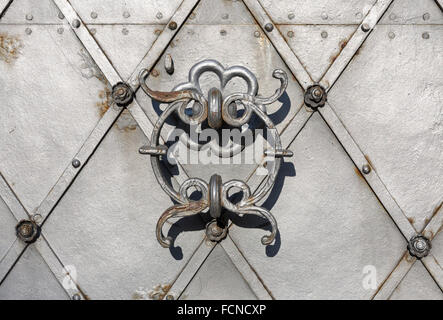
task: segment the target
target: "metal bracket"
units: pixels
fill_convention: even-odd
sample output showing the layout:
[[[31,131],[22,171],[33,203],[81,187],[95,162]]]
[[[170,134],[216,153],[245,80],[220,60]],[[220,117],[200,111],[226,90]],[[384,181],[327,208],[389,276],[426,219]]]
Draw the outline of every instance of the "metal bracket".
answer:
[[[264,110],[264,106],[275,102],[284,92],[288,84],[288,79],[286,73],[279,69],[274,70],[273,77],[280,81],[280,86],[271,97],[265,98],[257,95],[258,91],[258,82],[254,74],[246,68],[241,66],[234,66],[226,69],[218,62],[214,60],[205,60],[196,64],[190,69],[188,82],[176,86],[171,92],[154,91],[147,86],[146,81],[149,75],[149,70],[142,70],[139,76],[140,85],[146,94],[155,100],[169,104],[156,123],[153,130],[150,145],[141,147],[139,153],[151,155],[151,164],[155,175],[160,185],[167,194],[178,203],[165,211],[158,220],[156,232],[159,243],[164,247],[170,247],[172,243],[172,238],[163,236],[162,228],[167,220],[201,213],[208,210],[213,220],[206,225],[206,235],[210,241],[219,241],[227,236],[227,224],[222,222],[227,218],[224,214],[225,210],[239,215],[252,214],[259,215],[268,220],[271,226],[271,234],[263,236],[261,242],[265,245],[269,245],[274,241],[277,231],[277,223],[273,215],[265,208],[254,205],[260,200],[271,190],[279,170],[282,157],[292,157],[292,151],[282,149],[280,137],[273,123]],[[263,184],[252,194],[250,188],[245,182],[235,179],[223,183],[220,175],[214,174],[208,183],[199,178],[190,178],[183,182],[177,192],[163,175],[160,166],[160,157],[167,155],[168,147],[160,144],[160,132],[167,118],[175,112],[181,121],[187,124],[199,125],[206,121],[211,128],[220,129],[224,123],[233,127],[242,127],[249,122],[253,112],[265,123],[268,136],[273,143],[273,147],[264,151],[264,156],[272,158],[272,165],[267,166],[267,175]],[[220,80],[221,90],[217,88],[210,89],[207,100],[199,86],[199,77],[206,72],[211,72],[216,74]],[[233,77],[239,77],[245,80],[247,84],[247,92],[231,94],[223,98],[222,90]],[[219,157],[230,156],[241,151],[237,144],[227,147],[219,147],[218,152]],[[243,191],[242,199],[236,203],[230,202],[229,191],[234,188]],[[196,142],[190,141],[189,137],[184,137],[186,144],[190,149],[199,150],[203,146]],[[195,201],[189,198],[188,193],[193,188],[198,189],[202,195],[200,199]],[[237,106],[243,106],[243,114],[237,116]],[[186,107],[192,103],[192,114],[186,113]]]

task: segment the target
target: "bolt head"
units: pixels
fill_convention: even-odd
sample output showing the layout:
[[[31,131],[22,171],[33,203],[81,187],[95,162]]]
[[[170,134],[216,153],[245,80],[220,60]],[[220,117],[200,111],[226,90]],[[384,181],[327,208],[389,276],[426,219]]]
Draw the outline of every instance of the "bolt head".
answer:
[[[316,84],[307,88],[306,92],[305,93],[304,101],[306,105],[314,110],[315,110],[319,107],[323,107],[326,102],[327,98],[327,96],[326,92],[324,88],[317,84]]]
[[[274,27],[272,23],[267,23],[264,28],[265,28],[266,31],[269,32],[273,31]]]
[[[207,224],[206,229],[206,235],[208,239],[215,242],[220,241],[226,237],[227,233],[227,228],[223,228],[219,226],[216,220],[214,220]]]
[[[408,247],[409,253],[419,259],[420,259],[428,255],[430,250],[432,247],[431,242],[425,237],[421,235],[418,235],[411,238],[408,244]]]
[[[119,82],[112,89],[112,97],[114,101],[117,105],[122,107],[126,106],[132,102],[134,95],[132,89],[127,83]]]
[[[35,242],[38,238],[40,236],[41,230],[40,226],[38,225],[34,222],[30,220],[21,220],[16,226],[16,234],[19,239],[20,239],[24,242],[29,244]]]

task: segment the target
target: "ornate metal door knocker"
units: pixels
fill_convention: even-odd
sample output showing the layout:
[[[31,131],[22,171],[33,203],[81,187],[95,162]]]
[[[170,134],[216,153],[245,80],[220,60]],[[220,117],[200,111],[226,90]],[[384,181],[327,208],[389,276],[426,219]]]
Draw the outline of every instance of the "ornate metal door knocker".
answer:
[[[281,163],[281,157],[292,156],[292,151],[282,149],[280,137],[273,123],[266,113],[264,106],[275,102],[283,93],[287,87],[288,81],[286,73],[279,69],[274,70],[273,77],[280,80],[280,86],[271,97],[265,98],[258,96],[258,81],[252,72],[241,66],[234,66],[226,69],[218,62],[214,60],[205,60],[198,63],[191,68],[188,81],[177,86],[170,92],[161,92],[150,89],[145,83],[149,75],[149,70],[142,70],[139,76],[141,86],[145,93],[155,100],[170,104],[160,116],[154,127],[150,144],[139,149],[141,154],[150,154],[152,168],[159,184],[168,195],[177,202],[163,213],[158,220],[156,232],[159,243],[164,247],[170,247],[172,239],[163,235],[162,228],[168,219],[182,217],[200,213],[208,209],[213,220],[206,225],[206,236],[213,241],[220,241],[227,235],[227,224],[223,223],[224,209],[241,216],[248,214],[259,215],[268,220],[271,226],[271,234],[263,236],[261,242],[265,245],[269,245],[274,241],[277,231],[277,222],[273,215],[266,209],[254,204],[263,199],[273,186]],[[266,127],[268,137],[273,141],[273,147],[264,151],[264,155],[273,158],[273,165],[267,166],[268,170],[263,182],[257,190],[252,193],[249,186],[243,181],[234,179],[223,183],[221,177],[214,173],[208,183],[199,178],[190,178],[183,182],[177,192],[162,174],[160,166],[160,157],[167,155],[168,147],[160,142],[160,133],[166,119],[174,113],[178,114],[180,120],[187,124],[200,124],[206,120],[211,128],[218,129],[225,123],[234,127],[241,127],[249,122],[253,112],[262,120]],[[233,77],[239,77],[245,80],[247,84],[247,93],[233,93],[224,98],[220,89],[216,88],[209,89],[207,99],[203,94],[199,84],[199,77],[206,72],[213,72],[219,77],[221,90]],[[234,188],[239,189],[243,192],[241,200],[236,203],[230,202],[229,191]],[[219,149],[219,157],[238,153],[241,146],[231,145],[228,150]],[[188,193],[191,188],[197,188],[202,194],[200,199],[195,201],[189,198]],[[200,145],[185,138],[187,147],[199,149]],[[238,116],[237,109],[238,103],[244,107],[242,115]],[[186,113],[186,108],[192,102],[192,114]]]

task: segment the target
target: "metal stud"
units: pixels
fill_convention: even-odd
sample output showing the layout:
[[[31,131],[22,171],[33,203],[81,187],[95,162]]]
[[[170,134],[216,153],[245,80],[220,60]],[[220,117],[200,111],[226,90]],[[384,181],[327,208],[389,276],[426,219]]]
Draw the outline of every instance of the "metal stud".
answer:
[[[295,14],[293,13],[289,13],[288,15],[288,19],[291,20],[295,18]]]
[[[127,28],[123,28],[122,30],[122,34],[124,35],[128,35],[129,34],[129,30]]]
[[[424,19],[422,20],[426,20],[425,21],[430,19],[430,14],[428,13],[424,13],[422,17]]]
[[[65,18],[62,12],[59,12],[58,14],[58,18],[62,20]]]
[[[168,27],[170,30],[174,30],[177,29],[177,23],[175,21],[171,21],[168,25]]]
[[[326,38],[328,37],[328,33],[326,31],[322,31],[321,33],[321,37],[325,39]]]
[[[222,17],[223,20],[227,20],[229,18],[229,14],[223,14]]]
[[[321,15],[321,17],[323,20],[327,20],[328,18],[328,14],[325,12],[324,11]]]
[[[26,28],[25,31],[26,34],[29,35],[32,33],[32,29],[30,28]]]
[[[259,31],[255,31],[254,33],[254,37],[259,38],[260,36],[260,32]]]
[[[26,20],[30,21],[33,20],[33,15],[31,14],[27,14],[26,16]]]
[[[72,300],[81,300],[81,295],[77,293],[72,296]]]
[[[75,28],[79,28],[81,24],[80,20],[76,19],[74,19],[72,23],[72,26]]]
[[[370,28],[369,24],[365,23],[361,26],[362,31],[367,32],[371,29]]]
[[[91,12],[90,16],[91,16],[92,19],[96,19],[98,16],[99,15],[95,12]]]
[[[395,37],[395,33],[391,31],[391,32],[388,33],[388,37],[391,39],[394,39]]]
[[[293,38],[294,34],[294,32],[293,31],[289,31],[288,30],[287,35],[289,38]]]
[[[124,11],[122,15],[123,15],[123,17],[127,19],[128,18],[130,17],[130,13],[128,11]]]
[[[364,164],[362,167],[362,172],[365,174],[369,174],[371,171],[371,166],[370,168],[369,164]]]
[[[430,37],[429,33],[428,32],[424,32],[423,34],[422,32],[422,38],[425,39],[429,39]]]
[[[63,34],[64,30],[64,29],[65,28],[61,27],[57,29],[58,34]]]
[[[162,19],[163,18],[163,14],[160,12],[159,11],[156,15],[157,20],[158,19]]]
[[[72,165],[75,169],[76,168],[80,167],[81,163],[78,159],[73,159],[72,161]]]
[[[226,30],[222,29],[220,32],[220,33],[222,36],[226,36],[227,32]]]
[[[269,32],[273,31],[274,27],[272,23],[267,23],[264,28],[265,28],[265,30]]]

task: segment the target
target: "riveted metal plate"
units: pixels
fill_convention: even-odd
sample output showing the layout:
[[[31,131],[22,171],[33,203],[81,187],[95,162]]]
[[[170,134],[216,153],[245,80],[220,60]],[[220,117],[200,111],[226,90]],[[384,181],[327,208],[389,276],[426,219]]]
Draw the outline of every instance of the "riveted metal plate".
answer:
[[[441,96],[443,91],[443,77],[439,69],[443,56],[443,25],[379,25],[371,34],[340,79],[330,92],[327,99],[350,132],[373,168],[378,173],[388,189],[415,228],[420,231],[442,203],[443,171],[443,124]],[[428,40],[422,37],[426,31],[430,36]]]

